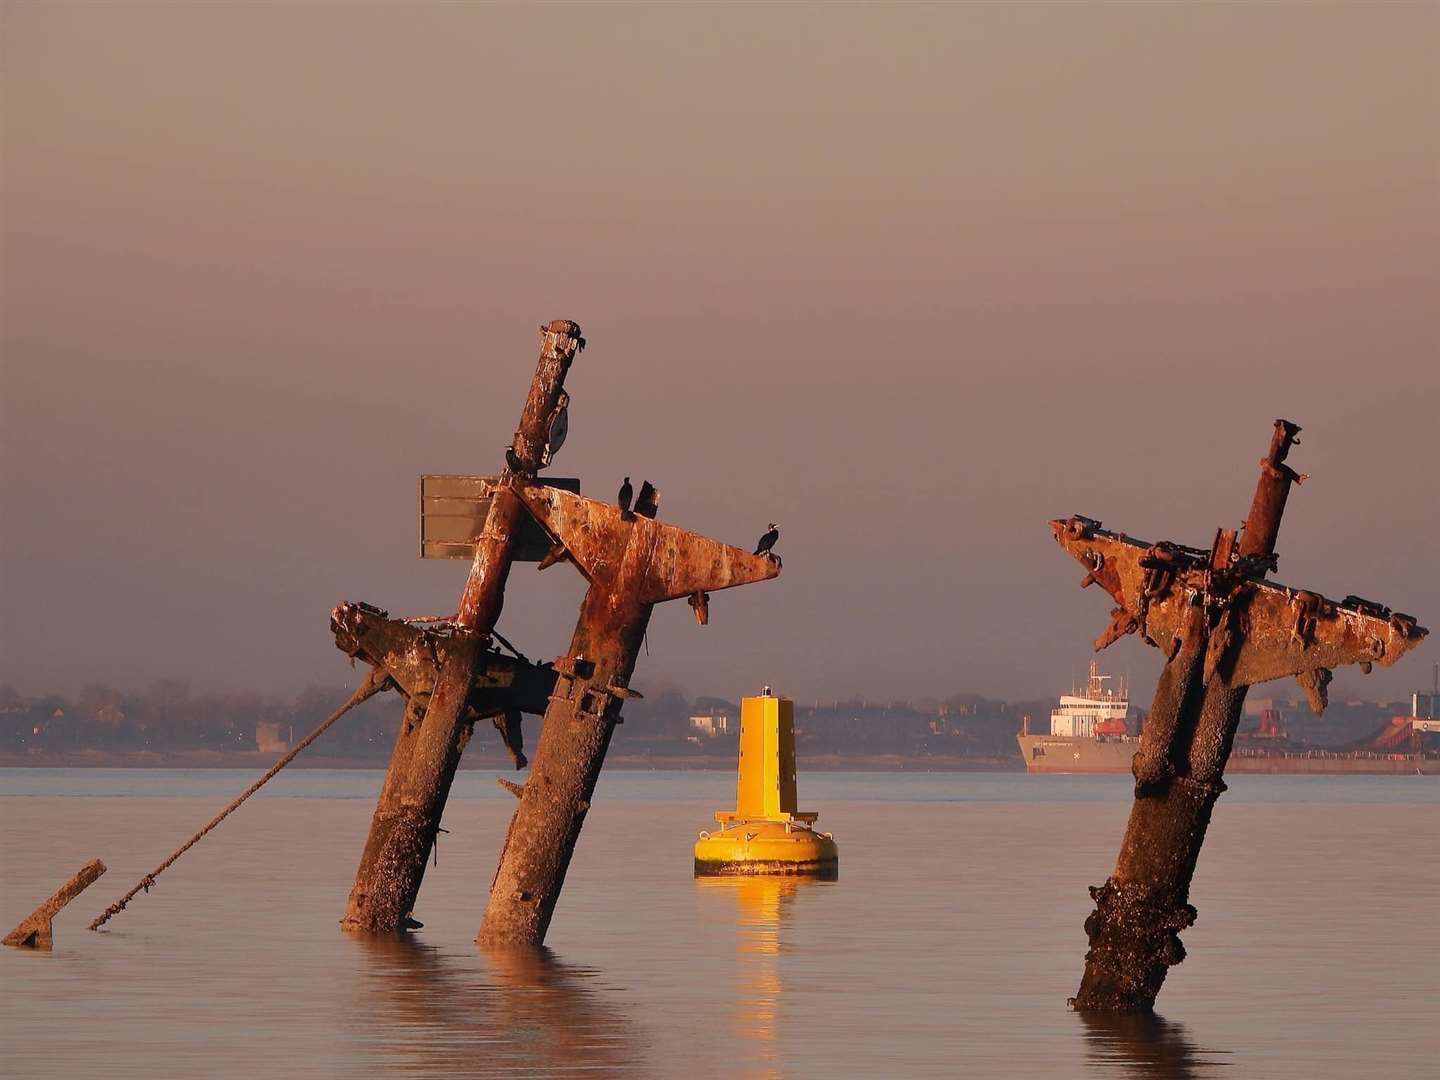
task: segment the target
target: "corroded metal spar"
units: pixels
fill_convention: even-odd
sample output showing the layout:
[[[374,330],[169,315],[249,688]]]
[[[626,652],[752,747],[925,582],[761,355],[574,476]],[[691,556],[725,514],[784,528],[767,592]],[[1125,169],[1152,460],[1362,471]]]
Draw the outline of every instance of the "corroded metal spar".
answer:
[[[1082,585],[1099,584],[1116,601],[1111,624],[1094,643],[1098,650],[1133,631],[1167,656],[1134,762],[1135,800],[1114,874],[1103,885],[1090,889],[1097,907],[1085,924],[1090,944],[1082,985],[1072,1003],[1078,1009],[1117,1012],[1149,1011],[1170,967],[1185,958],[1178,933],[1196,920],[1188,893],[1215,802],[1226,788],[1222,779],[1249,685],[1294,675],[1317,713],[1323,711],[1332,668],[1345,664],[1389,666],[1420,643],[1427,631],[1411,617],[1351,595],[1339,601],[1265,580],[1276,564],[1274,546],[1291,485],[1303,479],[1284,462],[1300,428],[1279,419],[1243,532],[1220,529],[1209,552],[1166,542],[1151,545],[1101,528],[1100,522],[1078,516],[1050,522],[1058,542],[1087,569]]]
[[[517,792],[520,802],[511,823],[477,940],[487,944],[543,944],[624,699],[633,694],[628,685],[654,604],[688,596],[699,620],[706,621],[708,592],[776,577],[781,567],[776,559],[759,556],[651,519],[657,503],[653,490],[636,505],[650,514],[631,512],[552,488],[530,487],[519,493],[527,508],[556,542],[556,557],[570,560],[590,582],[568,653],[556,662],[557,678],[527,783]]]
[[[101,860],[95,859],[90,861],[7,935],[2,939],[5,946],[48,949],[53,945],[53,921],[58,913],[86,888],[106,872],[107,868]]]
[[[478,717],[499,716],[518,767],[525,763],[519,748],[519,712],[545,712],[545,721],[528,784],[501,783],[522,799],[509,832],[480,937],[488,942],[542,942],[620,710],[654,603],[687,596],[701,624],[708,619],[708,592],[777,576],[779,559],[745,552],[655,521],[659,493],[644,483],[631,509],[600,503],[535,480],[564,437],[567,401],[563,378],[582,342],[577,325],[561,319],[542,328],[542,356],[502,475],[496,483],[475,478],[489,503],[456,619],[420,629],[366,604],[343,604],[331,616],[338,646],[406,697],[407,707],[343,925],[354,930],[388,934],[417,925],[410,917],[461,752]],[[569,655],[540,666],[489,647],[510,566],[520,556],[520,527],[533,518],[549,535],[552,544],[539,569],[570,560],[590,582]]]
[[[557,319],[542,327],[540,358],[500,482],[495,487],[453,626],[443,639],[431,639],[437,673],[423,694],[409,694],[407,707],[342,924],[350,930],[387,933],[405,929],[415,902],[462,751],[472,729],[471,694],[503,602],[504,588],[514,556],[515,537],[524,511],[519,494],[548,462],[552,435],[563,422],[566,400],[563,379],[584,342],[577,323]]]

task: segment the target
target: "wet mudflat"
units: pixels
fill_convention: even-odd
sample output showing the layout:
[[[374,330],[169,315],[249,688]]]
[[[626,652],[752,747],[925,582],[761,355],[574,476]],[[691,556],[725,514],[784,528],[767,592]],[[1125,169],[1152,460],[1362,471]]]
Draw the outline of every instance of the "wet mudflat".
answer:
[[[1201,920],[1183,936],[1191,957],[1171,974],[1154,1021],[1096,1024],[1064,1009],[1081,973],[1088,884],[1101,882],[1112,865],[1131,800],[1126,778],[964,774],[802,774],[802,800],[841,843],[838,883],[693,881],[689,845],[712,811],[734,801],[730,774],[613,772],[602,779],[544,954],[487,954],[473,944],[512,800],[484,773],[461,773],[415,915],[427,925],[407,942],[363,942],[337,929],[381,778],[380,772],[288,772],[175,866],[100,935],[84,925],[253,778],[250,772],[135,770],[0,770],[0,915],[9,927],[91,857],[104,858],[111,871],[58,918],[53,953],[0,952],[4,1076],[586,1076],[1431,1077],[1440,1049],[1432,1008],[1440,992],[1440,859],[1440,784],[1433,778],[1238,776],[1219,806],[1194,887]]]

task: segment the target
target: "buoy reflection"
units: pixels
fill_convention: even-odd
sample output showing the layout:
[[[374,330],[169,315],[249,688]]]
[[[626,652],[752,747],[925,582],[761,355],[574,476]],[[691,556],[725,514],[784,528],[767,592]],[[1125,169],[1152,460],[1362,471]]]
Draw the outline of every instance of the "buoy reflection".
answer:
[[[732,1028],[738,1057],[746,1064],[742,1075],[774,1078],[781,1075],[780,1056],[777,1044],[783,987],[781,957],[793,916],[792,903],[799,890],[816,887],[817,881],[810,877],[745,875],[696,878],[696,888],[731,895],[735,909],[737,974],[732,1013]]]

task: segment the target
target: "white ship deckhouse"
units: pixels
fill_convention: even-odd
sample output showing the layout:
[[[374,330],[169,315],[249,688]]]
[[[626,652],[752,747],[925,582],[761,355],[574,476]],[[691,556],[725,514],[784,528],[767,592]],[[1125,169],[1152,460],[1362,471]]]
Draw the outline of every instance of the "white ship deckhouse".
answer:
[[[1060,698],[1059,707],[1051,713],[1051,735],[1056,736],[1094,738],[1101,735],[1126,733],[1126,720],[1129,712],[1128,691],[1122,682],[1116,690],[1106,685],[1112,677],[1099,674],[1096,662],[1092,660],[1089,666],[1088,680],[1083,692],[1073,692]]]

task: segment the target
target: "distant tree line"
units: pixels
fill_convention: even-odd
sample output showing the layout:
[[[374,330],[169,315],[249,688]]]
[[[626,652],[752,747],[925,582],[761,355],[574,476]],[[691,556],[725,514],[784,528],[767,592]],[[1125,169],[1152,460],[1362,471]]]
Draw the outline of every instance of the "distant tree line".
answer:
[[[1017,732],[1024,714],[1048,716],[1048,702],[1010,703],[973,694],[958,694],[948,698],[880,702],[859,698],[831,701],[795,701],[796,748],[803,754],[930,756],[934,755],[1018,759]],[[681,690],[667,687],[644,699],[627,703],[616,740],[628,752],[711,754],[734,745],[738,739],[739,703],[708,697],[686,698]],[[724,715],[729,721],[723,734],[710,733],[704,718]]]
[[[0,750],[63,752],[80,750],[177,752],[199,750],[236,752],[257,750],[257,728],[265,724],[271,740],[290,742],[303,736],[344,701],[351,692],[338,686],[310,686],[288,701],[251,691],[194,693],[186,683],[168,679],[158,681],[141,691],[122,691],[101,683],[89,684],[72,698],[53,693],[26,700],[11,686],[0,684]],[[386,694],[359,707],[326,734],[328,753],[358,756],[388,751],[398,729],[401,708],[398,698]]]
[[[139,690],[122,690],[100,683],[89,684],[75,696],[52,694],[26,699],[11,686],[0,684],[0,751],[50,753],[85,751],[176,753],[190,751],[250,752],[280,748],[302,737],[349,696],[344,687],[312,685],[289,700],[253,692],[197,692],[183,682],[166,679]],[[1005,757],[1017,754],[1014,736],[1028,707],[961,693],[945,700],[796,702],[797,741],[802,753]],[[626,703],[615,744],[618,753],[701,755],[732,752],[738,737],[739,704],[705,695],[691,699],[679,688],[663,685],[646,696]],[[317,749],[328,756],[386,759],[394,742],[402,712],[401,700],[393,692],[369,700],[332,728]],[[475,745],[498,749],[497,735],[484,722],[477,726]],[[531,747],[537,738],[537,719],[526,717],[524,738]],[[1039,715],[1047,706],[1037,702],[1032,709]]]
[[[341,686],[311,685],[289,700],[253,692],[194,692],[186,683],[166,679],[134,692],[94,682],[70,698],[56,693],[27,699],[9,685],[0,684],[0,753],[67,753],[80,751],[180,753],[190,751],[273,752],[301,738],[350,695]],[[1015,735],[1027,715],[1035,732],[1048,731],[1050,700],[1011,703],[974,694],[957,694],[944,699],[796,701],[796,737],[800,754],[932,756],[998,759],[1019,758]],[[617,753],[693,756],[733,753],[738,738],[739,704],[706,695],[691,699],[678,687],[662,685],[625,705],[614,743]],[[327,756],[386,760],[396,737],[403,709],[398,695],[387,692],[361,705],[327,733],[316,751]],[[1301,704],[1288,699],[1277,701],[1290,737],[1316,744],[1342,744],[1369,734],[1396,712],[1397,705],[1335,701],[1322,719]],[[499,739],[488,723],[481,722],[472,745],[499,752]],[[525,718],[525,743],[533,748],[538,735],[538,719]],[[1241,731],[1254,729],[1258,719],[1247,715]]]

